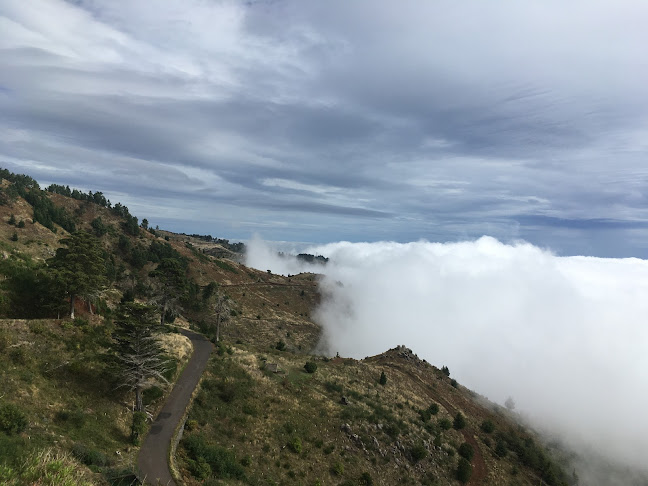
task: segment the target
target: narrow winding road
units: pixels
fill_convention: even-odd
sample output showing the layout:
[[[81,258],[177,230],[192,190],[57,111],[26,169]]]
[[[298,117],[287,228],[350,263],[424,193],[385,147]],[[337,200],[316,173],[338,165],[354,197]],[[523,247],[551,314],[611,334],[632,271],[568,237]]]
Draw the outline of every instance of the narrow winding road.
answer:
[[[189,338],[193,345],[194,350],[190,359],[167,399],[162,409],[153,423],[150,430],[143,443],[138,458],[138,469],[140,479],[147,484],[171,486],[176,486],[169,469],[168,453],[174,432],[182,419],[191,397],[206,367],[213,345],[203,336],[183,329],[179,332]]]

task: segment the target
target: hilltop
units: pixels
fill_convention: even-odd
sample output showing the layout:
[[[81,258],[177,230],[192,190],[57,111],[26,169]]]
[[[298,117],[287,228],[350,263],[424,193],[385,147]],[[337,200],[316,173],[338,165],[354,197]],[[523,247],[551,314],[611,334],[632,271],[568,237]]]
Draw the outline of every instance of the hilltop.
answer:
[[[536,484],[573,484],[577,481],[560,449],[547,449],[538,435],[516,423],[514,413],[489,402],[453,379],[449,370],[423,361],[404,345],[363,360],[317,354],[322,329],[311,317],[319,302],[317,274],[282,276],[245,267],[241,244],[209,236],[174,234],[141,222],[119,203],[113,205],[99,192],[85,194],[59,185],[42,190],[33,179],[3,171],[0,189],[0,271],[4,278],[0,287],[0,367],[5,371],[0,379],[0,465],[0,478],[19,482],[27,457],[35,474],[45,475],[52,463],[69,466],[78,484],[129,484],[134,478],[138,445],[132,441],[133,398],[127,389],[119,388],[113,362],[116,310],[121,302],[153,302],[164,316],[166,330],[161,336],[171,366],[165,375],[172,385],[191,351],[189,341],[175,332],[175,326],[189,327],[216,338],[215,306],[225,301],[226,317],[220,327],[220,339],[189,414],[178,450],[178,469],[187,484],[300,484]],[[98,244],[105,267],[102,287],[77,297],[74,319],[68,318],[69,297],[58,285],[51,262],[68,237],[81,231]],[[145,392],[145,405],[153,417],[172,386],[151,385]],[[160,269],[168,261],[175,262],[178,282],[162,306],[163,284]]]

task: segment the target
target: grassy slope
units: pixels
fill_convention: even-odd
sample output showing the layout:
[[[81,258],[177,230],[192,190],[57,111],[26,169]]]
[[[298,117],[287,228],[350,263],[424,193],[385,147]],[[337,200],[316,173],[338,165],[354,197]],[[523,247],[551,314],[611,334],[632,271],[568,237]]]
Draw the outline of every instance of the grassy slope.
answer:
[[[181,465],[186,476],[209,472],[196,450],[231,467],[230,475],[244,475],[249,484],[361,484],[371,478],[374,484],[449,484],[454,481],[458,446],[467,439],[476,449],[473,481],[485,479],[488,484],[538,484],[537,476],[510,453],[503,460],[494,454],[497,433],[512,433],[525,438],[500,409],[480,405],[469,390],[453,387],[448,378],[427,363],[401,356],[402,350],[359,361],[343,359],[326,360],[307,356],[316,346],[321,330],[309,317],[318,302],[316,275],[282,277],[254,270],[234,262],[208,256],[187,237],[176,235],[169,243],[190,261],[189,276],[201,287],[213,281],[229,296],[236,314],[222,332],[231,352],[213,357],[208,374],[194,406],[180,453]],[[11,437],[0,434],[0,460],[32,446],[71,450],[76,442],[109,458],[113,467],[129,466],[136,450],[128,445],[128,398],[102,379],[103,362],[93,349],[102,332],[102,317],[97,317],[86,327],[60,320],[25,321],[7,320],[0,322],[7,343],[0,359],[2,400],[21,404],[31,421],[26,433]],[[6,257],[17,253],[38,260],[51,256],[65,232],[61,229],[55,234],[35,223],[18,230],[6,224],[12,212],[18,220],[31,218],[28,205],[18,197],[13,206],[0,206],[0,245]],[[86,228],[97,215],[113,229],[101,239],[107,250],[116,256],[120,219],[104,208],[52,194],[51,198],[77,217],[77,227]],[[154,265],[150,263],[138,271],[126,266],[125,278],[114,284],[124,290],[135,278],[144,281]],[[466,414],[468,425],[463,431],[440,429],[439,420],[452,419],[458,410]],[[210,323],[209,307],[183,311],[189,321]],[[423,422],[419,412],[436,402],[440,407],[438,414]],[[164,239],[143,231],[132,243],[147,246],[151,241]],[[497,425],[494,434],[481,433],[478,426],[488,417]],[[317,359],[318,371],[312,375],[302,371],[306,359]],[[284,372],[276,374],[261,369],[265,362],[277,363]],[[120,297],[119,290],[105,295],[110,304]],[[377,383],[382,370],[389,377],[385,387]],[[286,352],[273,349],[278,340],[286,342]],[[14,231],[20,234],[18,243],[9,240]],[[342,395],[348,398],[349,406],[339,403]],[[218,474],[218,462],[209,467]],[[19,348],[23,357],[13,354]],[[417,461],[417,453],[426,456]]]

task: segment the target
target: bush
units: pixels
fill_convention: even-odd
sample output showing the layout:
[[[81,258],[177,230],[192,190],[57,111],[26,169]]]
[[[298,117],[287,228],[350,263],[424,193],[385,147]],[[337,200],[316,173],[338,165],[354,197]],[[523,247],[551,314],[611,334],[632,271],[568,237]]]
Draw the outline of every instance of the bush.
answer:
[[[72,454],[82,463],[89,466],[99,466],[101,467],[110,465],[109,459],[101,452],[97,450],[80,443],[75,443],[72,448]]]
[[[27,418],[20,408],[12,404],[7,404],[0,406],[0,429],[9,435],[18,434],[25,430],[28,424]]]
[[[133,417],[131,428],[131,442],[135,445],[139,445],[142,436],[146,430],[146,424],[147,418],[146,413],[142,412],[134,412]]]
[[[457,388],[458,386],[458,381],[457,383],[456,379],[451,379],[451,385],[453,388]]]
[[[469,461],[473,458],[474,454],[474,448],[469,443],[465,442],[460,445],[458,449],[458,451],[459,455]]]
[[[243,467],[237,460],[233,452],[225,448],[215,445],[208,445],[203,435],[191,435],[182,440],[182,445],[185,449],[190,459],[197,462],[203,461],[208,464],[211,469],[211,473],[215,478],[244,480],[245,475]]]
[[[152,387],[145,389],[142,394],[142,397],[144,405],[148,405],[160,398],[164,395],[163,391],[160,387],[156,386],[152,386]]]
[[[363,472],[358,481],[360,485],[367,486],[371,486],[374,484],[371,476],[369,472]]]
[[[465,484],[469,481],[472,474],[472,467],[469,461],[462,457],[459,460],[457,470],[457,478],[460,482]]]
[[[449,419],[445,418],[441,418],[443,419],[439,419],[438,423],[439,427],[443,430],[449,430],[451,427],[452,429],[452,423]]]
[[[443,366],[441,370],[444,375],[446,376],[450,376],[450,372],[448,367],[447,366]]]
[[[489,419],[483,421],[480,427],[483,432],[486,433],[492,433],[495,429],[495,425],[493,421]]]
[[[331,468],[331,473],[336,476],[340,476],[344,474],[344,465],[339,462],[334,463]]]
[[[412,448],[410,452],[413,462],[418,462],[426,457],[427,457],[427,451],[423,444],[419,443],[412,447]]]
[[[381,375],[379,380],[379,384],[385,386],[387,382],[387,378],[385,372],[384,374],[384,370],[382,373],[381,371]]]
[[[428,412],[432,415],[437,415],[439,411],[439,405],[436,403],[432,403],[428,408]]]
[[[466,421],[464,415],[460,412],[458,412],[455,417],[453,422],[453,426],[456,430],[460,430],[464,428],[466,425]]]
[[[62,410],[57,412],[54,419],[58,422],[62,422],[67,423],[77,428],[81,428],[85,423],[86,418],[85,414],[81,408],[76,408],[72,410]]]
[[[315,373],[315,372],[317,369],[317,365],[315,362],[309,361],[304,365],[304,367],[305,371],[310,374]]]
[[[297,454],[301,453],[302,449],[302,443],[300,438],[298,437],[293,437],[288,444],[287,443],[289,449],[293,452]]]
[[[508,451],[506,444],[503,440],[499,439],[496,444],[495,453],[497,456],[501,458],[506,456]]]
[[[282,340],[281,340],[276,343],[275,348],[276,349],[280,351],[284,351],[286,348],[286,343]]]

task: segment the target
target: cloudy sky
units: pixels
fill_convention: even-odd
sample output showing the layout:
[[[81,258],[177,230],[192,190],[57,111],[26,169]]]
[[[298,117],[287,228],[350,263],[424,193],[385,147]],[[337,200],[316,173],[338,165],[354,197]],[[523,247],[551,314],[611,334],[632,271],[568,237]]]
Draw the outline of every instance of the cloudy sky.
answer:
[[[642,1],[534,1],[468,2],[420,0],[371,2],[282,0],[236,1],[172,0],[5,0],[0,3],[0,166],[31,175],[44,185],[54,182],[105,193],[112,201],[126,203],[134,214],[168,229],[244,239],[258,231],[265,239],[323,243],[336,240],[455,241],[490,235],[506,242],[521,238],[564,255],[648,256],[648,56],[648,3]]]

